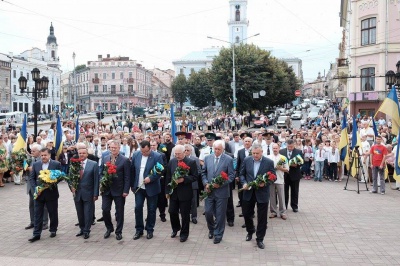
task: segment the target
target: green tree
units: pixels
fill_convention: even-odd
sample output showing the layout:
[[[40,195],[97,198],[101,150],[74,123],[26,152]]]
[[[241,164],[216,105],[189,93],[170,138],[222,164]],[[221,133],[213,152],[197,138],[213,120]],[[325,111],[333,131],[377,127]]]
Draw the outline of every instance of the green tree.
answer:
[[[180,107],[182,111],[183,104],[187,101],[188,82],[187,84],[186,76],[183,74],[179,74],[173,81],[171,85],[171,88],[172,94],[176,102],[180,104]]]
[[[75,71],[77,72],[81,70],[86,68],[86,65],[84,64],[80,65],[79,65],[75,67]]]
[[[195,106],[201,108],[205,107],[211,104],[214,100],[213,92],[210,83],[209,77],[209,73],[206,69],[202,69],[198,72],[193,72],[190,76],[188,80],[188,97],[191,103]]]
[[[298,82],[291,68],[286,63],[271,56],[269,52],[261,49],[254,45],[243,44],[234,46],[235,62],[237,111],[241,113],[244,111],[250,111],[255,109],[264,110],[266,106],[274,106],[278,104],[288,103],[295,98],[294,92],[299,86]],[[233,91],[231,87],[232,77],[232,48],[223,48],[218,56],[214,59],[210,73],[210,79],[214,94],[217,100],[225,107],[232,108]],[[266,91],[266,96],[254,99],[253,94],[262,90]]]

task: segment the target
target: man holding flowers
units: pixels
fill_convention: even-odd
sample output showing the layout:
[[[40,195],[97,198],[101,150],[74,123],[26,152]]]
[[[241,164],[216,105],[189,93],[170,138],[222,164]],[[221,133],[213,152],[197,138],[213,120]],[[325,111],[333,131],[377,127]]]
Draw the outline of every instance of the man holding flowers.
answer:
[[[40,240],[42,230],[44,206],[46,206],[49,214],[50,222],[50,230],[49,228],[51,238],[55,237],[58,226],[58,202],[59,194],[57,184],[56,182],[51,188],[43,190],[37,197],[34,201],[34,226],[33,237],[28,241],[33,242]],[[51,153],[48,148],[42,148],[40,152],[41,154],[41,161],[34,162],[31,169],[29,181],[32,188],[42,185],[39,176],[41,170],[61,170],[61,166],[60,162],[56,161],[50,159]]]
[[[171,238],[175,238],[179,230],[180,232],[180,242],[185,242],[189,235],[190,213],[193,194],[192,183],[197,182],[198,174],[198,169],[195,161],[185,156],[185,146],[177,144],[174,148],[174,158],[172,158],[168,164],[167,169],[165,186],[166,197],[170,199],[169,209],[171,225],[172,229]],[[172,190],[171,182],[176,183],[176,187]],[[179,219],[179,212],[181,215],[181,223]]]
[[[230,189],[229,184],[235,179],[235,173],[233,167],[233,159],[229,156],[223,153],[225,148],[225,142],[222,140],[218,140],[213,143],[213,149],[214,153],[205,157],[202,174],[202,181],[206,192],[210,193],[205,200],[205,213],[207,224],[209,231],[208,237],[210,239],[214,238],[214,244],[220,243],[224,234],[226,214],[228,199],[230,195]],[[212,181],[216,178],[223,175],[228,175],[228,180],[222,185]]]
[[[275,182],[276,178],[274,164],[272,160],[263,156],[263,150],[261,144],[253,144],[252,149],[252,156],[245,157],[240,173],[240,178],[243,188],[243,193],[242,210],[245,222],[247,234],[246,241],[251,241],[253,233],[256,233],[257,246],[261,249],[266,248],[263,242],[266,232],[267,226],[268,208],[270,193],[269,184]],[[257,202],[257,230],[255,230],[253,219],[255,205]]]

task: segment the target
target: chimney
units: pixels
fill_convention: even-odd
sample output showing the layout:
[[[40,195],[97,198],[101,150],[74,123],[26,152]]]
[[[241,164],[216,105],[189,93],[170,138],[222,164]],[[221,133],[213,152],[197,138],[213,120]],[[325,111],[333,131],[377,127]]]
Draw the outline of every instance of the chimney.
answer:
[[[107,54],[107,58],[110,58],[110,54]]]
[[[98,55],[98,61],[102,61],[102,55]]]

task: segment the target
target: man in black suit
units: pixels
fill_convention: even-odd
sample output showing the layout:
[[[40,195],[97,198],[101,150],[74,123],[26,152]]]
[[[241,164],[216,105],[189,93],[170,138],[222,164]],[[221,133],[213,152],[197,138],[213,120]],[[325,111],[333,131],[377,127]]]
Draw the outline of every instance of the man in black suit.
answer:
[[[33,237],[28,241],[34,242],[40,239],[43,223],[43,216],[44,206],[46,206],[48,210],[50,221],[50,237],[55,237],[58,225],[58,200],[59,196],[57,184],[50,189],[46,189],[39,195],[35,201],[34,205],[34,226]],[[29,180],[32,188],[36,188],[36,186],[41,184],[40,179],[39,181],[40,170],[61,170],[61,166],[60,162],[51,160],[50,158],[51,154],[50,150],[47,148],[43,148],[41,151],[41,161],[37,161],[32,165],[32,169]]]
[[[266,248],[263,242],[267,227],[268,207],[269,203],[270,191],[269,184],[261,183],[258,189],[248,187],[248,183],[255,180],[258,175],[262,175],[268,172],[275,174],[275,170],[273,161],[263,156],[262,146],[258,144],[254,144],[252,148],[252,156],[245,157],[240,173],[240,177],[243,188],[243,197],[242,208],[247,232],[246,241],[250,241],[255,230],[253,219],[255,205],[257,202],[257,225],[256,236],[257,246],[261,249]]]
[[[166,197],[170,199],[169,210],[172,229],[171,238],[176,237],[178,231],[180,231],[180,242],[185,242],[189,235],[190,213],[193,194],[192,183],[197,182],[198,172],[197,166],[194,160],[185,157],[185,147],[182,145],[176,145],[174,148],[174,158],[170,160],[167,167],[166,182]],[[171,181],[179,162],[183,162],[190,167],[188,175],[183,176],[176,180],[177,186],[170,196],[171,189],[168,185]],[[179,212],[181,215],[182,225],[179,219]]]
[[[301,166],[293,164],[289,166],[289,172],[284,174],[284,178],[285,204],[287,209],[289,201],[289,188],[290,190],[290,205],[294,212],[298,212],[298,206],[299,186],[300,180],[302,176],[301,173]],[[293,139],[286,140],[287,148],[280,150],[280,154],[286,156],[290,160],[298,155],[302,156],[302,151],[294,148],[295,144]]]
[[[240,171],[243,165],[244,160],[247,156],[251,155],[251,148],[253,140],[249,137],[247,137],[243,140],[244,146],[244,148],[243,148],[238,151],[236,169],[235,168],[236,174],[236,179],[235,179],[238,184],[238,189],[241,189],[242,187],[240,180]],[[237,207],[241,207],[242,200],[243,196],[243,191],[239,192],[238,193],[239,201]]]
[[[93,217],[94,203],[98,198],[99,194],[99,174],[98,163],[94,161],[88,159],[88,150],[85,146],[78,149],[79,158],[82,160],[81,165],[82,168],[81,173],[81,178],[77,189],[71,188],[73,195],[79,223],[80,231],[76,236],[78,237],[84,235],[84,239],[88,239],[90,234],[90,229],[93,221]]]
[[[200,161],[197,157],[191,155],[193,147],[193,146],[189,144],[184,144],[185,150],[185,156],[195,161],[197,168],[198,174],[197,181],[192,183],[193,196],[191,206],[191,212],[190,210],[191,216],[191,220],[194,224],[198,224],[197,217],[197,210],[199,198],[199,181],[201,172],[201,168]]]
[[[167,162],[171,161],[170,160],[172,149],[173,149],[175,145],[172,142],[172,137],[171,133],[167,132],[168,133],[164,133],[164,141],[165,139],[164,145],[166,146],[167,150],[165,153],[165,154],[167,158]]]
[[[111,207],[113,200],[115,204],[117,226],[116,229],[116,239],[121,241],[122,237],[122,232],[124,221],[124,212],[125,198],[129,195],[130,181],[130,163],[127,157],[124,156],[119,153],[120,149],[120,142],[116,140],[112,140],[109,146],[110,151],[110,155],[106,156],[102,162],[101,169],[102,174],[104,166],[107,162],[111,162],[112,164],[116,165],[117,169],[117,177],[113,179],[111,186],[103,192],[102,197],[102,206],[104,222],[106,227],[106,233],[104,234],[104,238],[109,238],[110,235],[114,230],[113,224],[111,220]]]

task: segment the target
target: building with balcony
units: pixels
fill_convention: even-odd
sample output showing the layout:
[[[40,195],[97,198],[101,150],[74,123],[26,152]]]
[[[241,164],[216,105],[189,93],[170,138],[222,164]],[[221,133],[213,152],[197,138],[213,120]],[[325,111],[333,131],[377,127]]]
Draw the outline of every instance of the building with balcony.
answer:
[[[148,106],[151,102],[152,79],[153,75],[152,71],[146,69],[139,64],[134,60],[130,60],[129,57],[112,57],[108,54],[104,59],[101,54],[96,61],[89,61],[85,67],[78,70],[73,73],[74,79],[71,85],[76,88],[71,93],[77,93],[76,97],[77,101],[77,110],[82,111],[89,111],[104,110],[109,111],[132,108],[134,106]]]
[[[6,112],[10,112],[11,108],[11,92],[10,88],[11,76],[11,59],[9,56],[0,53],[0,101],[1,107],[0,105],[0,110],[2,113]]]
[[[350,103],[350,114],[354,115],[359,112],[370,116],[374,115],[387,94],[387,86],[385,83],[385,74],[388,70],[396,68],[396,64],[400,59],[400,11],[400,1],[396,0],[381,1],[373,0],[342,0],[340,16],[341,20],[341,25],[344,29],[348,30],[345,37],[348,41],[348,74],[346,68],[346,55],[341,55],[339,59],[338,73],[340,78],[338,87],[343,89],[347,88],[347,92]],[[347,82],[344,81],[347,75]]]

